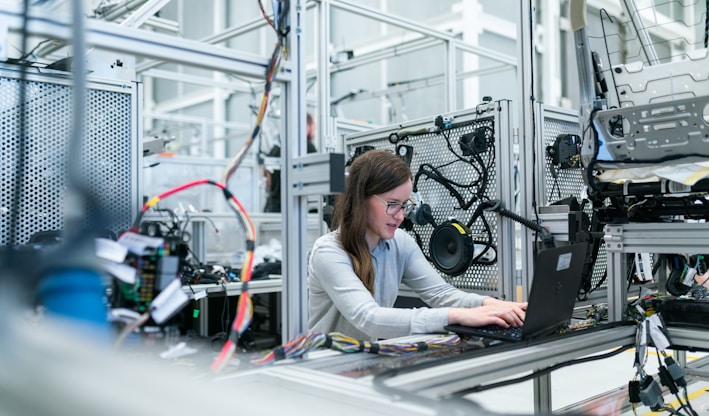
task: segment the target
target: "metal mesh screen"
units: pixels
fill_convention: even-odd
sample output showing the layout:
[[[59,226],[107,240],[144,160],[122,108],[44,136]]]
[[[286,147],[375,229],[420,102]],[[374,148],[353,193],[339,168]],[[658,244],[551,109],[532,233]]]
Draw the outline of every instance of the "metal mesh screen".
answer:
[[[67,161],[71,131],[72,109],[72,89],[71,85],[40,81],[35,78],[22,82],[11,74],[0,74],[0,101],[2,141],[1,188],[0,245],[26,244],[32,235],[41,231],[62,230],[64,225],[64,199],[67,187],[67,168],[69,163],[80,163],[88,191],[99,200],[84,216],[84,226],[99,217],[105,219],[106,229],[115,232],[126,228],[130,225],[135,203],[136,171],[133,140],[133,88],[125,85],[125,92],[90,88],[87,92],[86,107],[85,138],[80,161]],[[14,184],[20,177],[18,170],[22,161],[24,165],[24,178],[20,186],[18,221],[14,238],[10,235]],[[26,90],[25,115],[25,138],[20,137],[20,88]],[[20,140],[25,140],[24,154],[20,155]]]
[[[544,173],[542,177],[544,182],[542,189],[543,195],[541,203],[548,205],[570,196],[580,197],[584,184],[580,166],[565,169],[561,169],[553,164],[551,157],[545,156],[543,165]],[[565,113],[560,110],[542,107],[543,120],[541,128],[542,132],[542,149],[538,150],[538,154],[546,155],[547,146],[552,146],[559,135],[571,134],[580,135],[580,130],[577,113]],[[592,281],[592,287],[596,286],[606,273],[607,259],[605,248],[601,243],[594,267]],[[589,203],[583,210],[590,218],[592,214],[592,208]]]
[[[345,135],[345,153],[352,156],[361,145],[396,152],[401,145],[413,147],[410,164],[415,186],[423,202],[431,206],[432,214],[438,226],[451,218],[467,225],[471,232],[474,241],[490,241],[493,247],[498,247],[499,214],[487,211],[482,215],[489,226],[489,235],[481,218],[470,224],[474,212],[482,201],[502,198],[498,195],[499,159],[501,154],[500,137],[496,133],[495,113],[453,124],[452,128],[443,132],[422,134],[411,136],[395,145],[390,142],[388,128],[358,134],[352,138]],[[445,280],[458,288],[484,294],[498,294],[498,280],[501,276],[499,262],[491,264],[474,264],[461,275],[453,276],[440,272]],[[420,243],[423,253],[430,259],[429,243],[435,228],[432,224],[418,225],[414,223],[409,231]],[[479,148],[474,154],[464,155],[460,142],[463,136],[484,135],[485,149]],[[434,169],[447,179],[449,186],[457,192],[461,198],[441,183],[425,175],[417,174],[424,165],[428,171]],[[390,132],[396,132],[401,126],[392,126]],[[497,249],[497,259],[502,253]],[[482,137],[476,143],[483,143]]]

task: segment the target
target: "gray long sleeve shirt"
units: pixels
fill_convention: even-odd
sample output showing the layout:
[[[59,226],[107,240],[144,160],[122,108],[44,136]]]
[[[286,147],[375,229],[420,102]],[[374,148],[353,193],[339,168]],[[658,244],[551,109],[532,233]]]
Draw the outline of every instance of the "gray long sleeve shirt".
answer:
[[[443,332],[448,322],[448,307],[475,307],[481,305],[485,297],[477,294],[464,292],[447,283],[429,263],[412,237],[403,230],[397,229],[392,240],[381,240],[371,253],[375,270],[374,297],[370,294],[354,272],[350,258],[342,248],[336,231],[323,235],[315,241],[310,256],[308,270],[309,298],[309,326],[311,330],[327,333],[338,332],[360,340],[369,340],[398,337],[413,334]],[[433,308],[415,308],[411,309],[393,308],[402,282],[418,294],[423,301]]]

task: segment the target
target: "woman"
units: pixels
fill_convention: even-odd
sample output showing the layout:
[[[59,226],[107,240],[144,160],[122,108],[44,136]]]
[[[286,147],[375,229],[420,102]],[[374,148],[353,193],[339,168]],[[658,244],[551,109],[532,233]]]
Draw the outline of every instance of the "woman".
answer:
[[[332,224],[336,226],[335,230],[317,239],[311,252],[308,269],[309,289],[309,328],[313,330],[327,333],[338,332],[362,340],[399,337],[412,334],[442,332],[446,324],[459,324],[474,326],[497,324],[505,327],[522,326],[527,303],[509,302],[462,291],[447,283],[428,262],[413,238],[403,230],[398,228],[413,205],[411,201],[412,176],[407,164],[397,156],[384,150],[371,150],[358,157],[350,166],[345,191],[337,200]],[[401,309],[393,307],[401,283],[405,284],[417,293],[430,308]]]

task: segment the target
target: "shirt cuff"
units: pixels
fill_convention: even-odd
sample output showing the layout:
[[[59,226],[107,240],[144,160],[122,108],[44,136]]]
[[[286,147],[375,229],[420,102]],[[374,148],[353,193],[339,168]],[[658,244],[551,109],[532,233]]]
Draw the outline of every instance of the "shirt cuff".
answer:
[[[411,331],[412,334],[428,333],[438,333],[445,332],[444,326],[448,325],[448,318],[449,308],[433,308],[431,309],[424,309],[420,311],[427,313],[419,314],[413,321]]]

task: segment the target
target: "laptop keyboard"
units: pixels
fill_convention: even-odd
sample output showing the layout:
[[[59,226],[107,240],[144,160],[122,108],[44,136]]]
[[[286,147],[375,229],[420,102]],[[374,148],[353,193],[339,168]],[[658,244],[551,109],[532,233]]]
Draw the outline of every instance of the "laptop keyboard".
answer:
[[[522,327],[511,327],[507,328],[494,324],[484,326],[477,328],[481,331],[485,333],[489,333],[491,335],[502,335],[508,337],[517,338],[521,338],[522,332]]]

